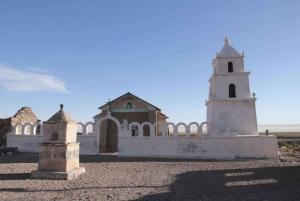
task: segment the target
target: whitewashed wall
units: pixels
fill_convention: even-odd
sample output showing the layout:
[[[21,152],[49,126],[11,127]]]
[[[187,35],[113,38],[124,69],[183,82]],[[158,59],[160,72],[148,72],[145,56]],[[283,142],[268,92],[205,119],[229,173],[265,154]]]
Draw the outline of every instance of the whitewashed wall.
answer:
[[[249,158],[276,158],[278,155],[277,140],[275,136],[239,136],[235,137],[215,138],[206,137],[208,138],[191,137],[187,138],[181,137],[176,138],[144,137],[119,137],[119,149],[118,156],[125,157],[154,157],[177,158],[192,158],[215,159],[233,159],[238,157]]]
[[[34,124],[30,123],[19,123],[14,126],[12,131],[11,133],[7,135],[7,147],[18,147],[18,150],[22,152],[34,152],[38,153],[40,152],[39,143],[43,143],[43,124],[39,122],[39,123]],[[77,142],[80,142],[80,155],[93,155],[98,154],[97,139],[98,141],[98,130],[94,128],[94,123],[92,122],[87,122],[86,124],[78,123],[82,125],[82,131],[83,131],[82,135],[77,135]],[[87,134],[87,129],[86,129],[88,125],[92,125],[93,130],[93,134],[91,135]],[[40,134],[36,135],[35,131],[36,125],[40,125]],[[27,131],[26,126],[30,126],[30,132],[27,132]],[[21,126],[21,129],[18,129],[18,126]],[[18,131],[20,130],[21,132]]]
[[[80,147],[79,152],[80,150],[80,155],[93,155],[98,154],[97,143],[97,136],[95,135],[83,136],[85,135],[77,135],[77,142],[80,142]]]
[[[11,134],[7,135],[7,147],[18,147],[18,150],[21,152],[34,152],[38,153],[40,151],[39,147],[39,143],[42,143],[43,141],[43,136],[37,135],[26,135]]]
[[[122,126],[122,132],[119,132],[118,139],[118,156],[125,157],[154,157],[177,158],[192,158],[215,159],[232,159],[240,157],[247,158],[275,158],[278,156],[277,139],[275,136],[240,135],[236,132],[231,132],[229,127],[225,133],[213,128],[206,122],[199,124],[194,122],[198,127],[198,136],[190,136],[190,127],[192,124],[187,125],[183,123],[179,123],[176,125],[172,123],[167,124],[174,126],[174,136],[167,136],[164,129],[162,136],[155,136],[153,131],[155,125],[148,122],[145,122],[141,124],[134,122],[128,125],[127,121],[125,120]],[[178,126],[183,125],[186,129],[186,135],[181,137],[178,136]],[[131,132],[131,128],[133,125],[139,127],[139,136],[132,136]],[[150,125],[150,136],[143,136],[143,125]],[[208,124],[208,133],[204,135],[202,132],[202,127],[204,124]]]
[[[80,123],[83,127],[83,135],[77,135],[77,141],[80,142],[80,154],[94,155],[98,153],[99,143],[99,127],[102,121],[106,119],[112,119],[117,123],[118,129],[118,156],[123,157],[154,157],[177,158],[232,159],[237,157],[250,158],[276,158],[278,155],[277,140],[275,136],[240,135],[236,132],[231,132],[229,127],[225,132],[221,132],[217,129],[214,129],[207,121],[200,124],[194,122],[187,124],[181,122],[176,125],[170,122],[166,124],[159,123],[152,124],[148,122],[141,123],[133,122],[129,124],[125,119],[122,124],[108,113],[108,115],[98,120],[95,124],[92,121],[85,124]],[[21,134],[17,134],[16,124],[11,134],[7,136],[8,146],[14,147],[18,147],[20,151],[39,152],[39,147],[38,143],[42,143],[43,133],[43,126],[40,122],[41,130],[41,135],[35,135],[34,130],[34,125],[27,123],[22,125]],[[156,124],[162,125],[162,136],[155,136],[155,128]],[[197,136],[190,136],[190,129],[192,125],[197,125]],[[178,136],[178,127],[181,126],[185,127],[186,136]],[[144,136],[143,129],[146,124],[150,127],[150,136]],[[173,126],[174,136],[167,135],[167,126]],[[86,130],[88,125],[92,125],[93,131],[92,135],[87,135]],[[131,131],[132,127],[138,127],[138,135],[133,137]],[[32,125],[30,134],[25,132],[25,125]],[[202,127],[207,123],[207,133],[202,133]]]

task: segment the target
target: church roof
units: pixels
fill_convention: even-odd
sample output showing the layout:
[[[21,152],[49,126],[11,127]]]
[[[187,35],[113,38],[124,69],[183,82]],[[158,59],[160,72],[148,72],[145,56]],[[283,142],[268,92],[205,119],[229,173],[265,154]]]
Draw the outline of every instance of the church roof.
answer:
[[[224,40],[225,44],[218,55],[216,56],[219,57],[241,57],[242,55],[236,51],[233,47],[229,45],[229,41],[230,41],[228,37],[227,36]]]
[[[112,103],[120,99],[129,99],[127,98],[134,99],[138,99],[150,105],[160,111],[161,111],[161,109],[155,106],[140,98],[134,95],[129,92],[109,102],[110,103]],[[109,104],[107,103],[106,103],[106,104],[99,107],[98,109],[101,109],[105,106]]]
[[[49,121],[58,122],[73,122],[73,121],[69,114],[63,109],[64,105],[62,104],[60,105],[61,109],[51,117],[48,121],[49,123]]]

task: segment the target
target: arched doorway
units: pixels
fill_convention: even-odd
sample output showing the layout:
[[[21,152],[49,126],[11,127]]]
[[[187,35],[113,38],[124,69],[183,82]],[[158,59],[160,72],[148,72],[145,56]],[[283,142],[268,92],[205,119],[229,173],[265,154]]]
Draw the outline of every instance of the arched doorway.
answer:
[[[98,138],[98,150],[100,153],[111,152],[117,152],[118,148],[118,133],[121,129],[121,125],[119,121],[115,118],[111,116],[110,112],[108,112],[106,116],[99,119],[96,123],[96,128],[99,129]]]

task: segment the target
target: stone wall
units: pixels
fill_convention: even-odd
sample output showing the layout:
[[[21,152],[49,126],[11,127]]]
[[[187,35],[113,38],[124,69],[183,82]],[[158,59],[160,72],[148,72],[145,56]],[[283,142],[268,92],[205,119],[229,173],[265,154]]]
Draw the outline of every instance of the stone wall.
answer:
[[[24,123],[28,122],[35,123],[39,121],[36,116],[33,112],[30,107],[22,107],[13,117],[5,118],[0,119],[0,147],[6,146],[7,140],[7,133],[11,132],[13,126],[18,123]],[[37,130],[36,132],[38,135],[39,131],[39,126],[37,126]]]
[[[224,137],[220,137],[216,138],[212,137],[130,137],[118,137],[118,157],[147,157],[170,158],[190,158],[213,159],[223,159],[246,158],[276,158],[278,155],[277,140],[275,136],[246,136]]]

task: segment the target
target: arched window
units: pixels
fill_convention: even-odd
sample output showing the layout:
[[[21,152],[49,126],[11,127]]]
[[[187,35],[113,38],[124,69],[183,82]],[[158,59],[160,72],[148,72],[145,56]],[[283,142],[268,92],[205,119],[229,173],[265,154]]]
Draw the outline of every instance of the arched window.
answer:
[[[228,62],[228,72],[233,72],[233,63],[232,62]]]
[[[236,97],[235,86],[234,84],[230,84],[229,87],[229,98],[235,98]]]

